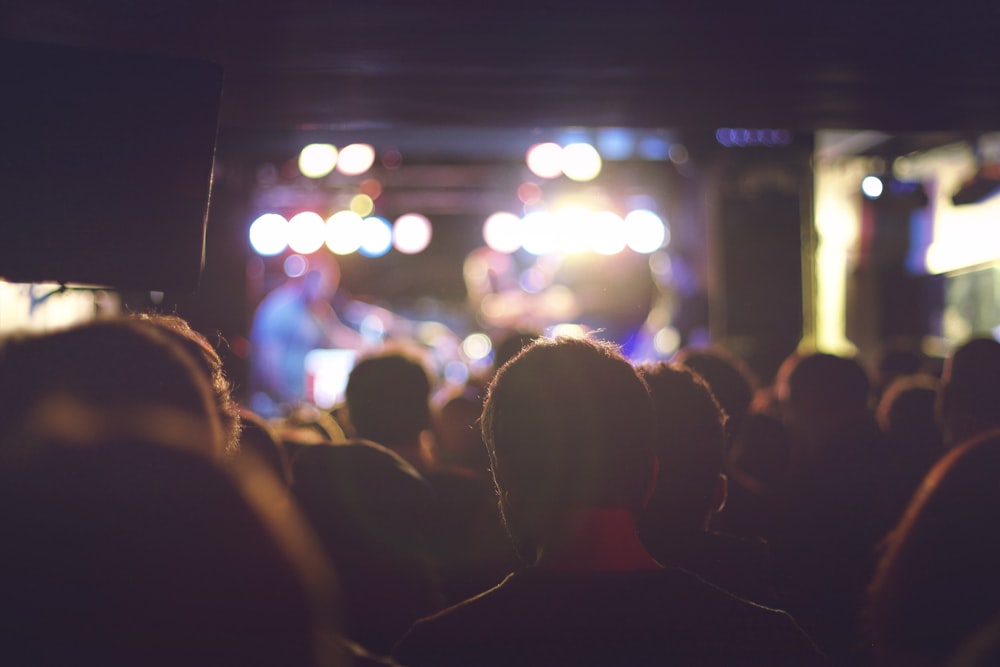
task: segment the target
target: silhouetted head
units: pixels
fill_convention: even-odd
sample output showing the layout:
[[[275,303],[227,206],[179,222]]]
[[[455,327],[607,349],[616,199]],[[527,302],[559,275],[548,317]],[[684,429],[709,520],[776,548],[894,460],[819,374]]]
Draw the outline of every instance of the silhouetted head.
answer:
[[[703,379],[728,417],[727,427],[730,436],[736,435],[740,430],[753,400],[756,387],[756,381],[748,366],[740,359],[718,348],[708,349],[694,349],[688,348],[678,352],[673,361],[693,371]]]
[[[725,494],[722,477],[726,444],[725,415],[706,383],[690,369],[665,363],[641,366],[640,373],[649,387],[654,409],[657,430],[656,451],[659,461],[659,473],[655,492],[642,516],[640,534],[676,528],[703,530],[710,515],[719,509]]]
[[[949,452],[932,468],[895,529],[890,533],[871,588],[868,614],[871,633],[877,650],[884,654],[887,664],[943,664],[963,640],[1000,612],[1000,578],[997,567],[1000,562],[1000,535],[996,530],[1000,515],[1000,432],[994,430]]]
[[[897,378],[891,382],[883,394],[876,411],[876,418],[880,428],[883,432],[892,436],[893,440],[911,448],[932,446],[939,450],[942,440],[942,435],[936,412],[940,383],[936,378],[925,375],[908,375]]]
[[[868,415],[871,387],[870,382],[864,369],[856,360],[825,353],[812,353],[798,360],[787,376],[787,383],[778,388],[785,422],[794,441],[812,451],[821,445],[829,435],[845,424]]]
[[[523,558],[533,562],[536,548],[563,538],[572,514],[581,509],[620,508],[637,513],[643,506],[655,477],[654,430],[652,409],[646,384],[615,346],[589,338],[537,339],[498,371],[489,388],[481,420],[484,440],[488,451],[506,525]]]
[[[0,348],[0,448],[4,458],[16,457],[34,442],[56,437],[85,443],[125,435],[182,445],[221,456],[225,446],[220,419],[207,379],[191,356],[160,328],[129,317],[101,319],[52,333],[8,338]]]
[[[939,407],[939,414],[947,442],[951,445],[956,445],[973,436],[996,427],[1000,427],[1000,344],[993,339],[972,339],[960,347],[945,363]]]
[[[402,349],[391,349],[361,359],[350,373],[345,393],[348,415],[356,437],[372,440],[389,448],[417,444],[423,431],[430,428],[430,411],[431,377],[426,367],[416,355]]]

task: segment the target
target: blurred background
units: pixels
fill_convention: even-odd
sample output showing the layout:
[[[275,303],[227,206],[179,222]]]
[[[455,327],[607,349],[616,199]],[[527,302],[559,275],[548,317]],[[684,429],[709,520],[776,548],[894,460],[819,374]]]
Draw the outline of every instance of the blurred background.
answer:
[[[1000,334],[1000,84],[991,31],[1000,18],[996,3],[715,3],[508,3],[502,4],[299,1],[276,3],[4,0],[0,5],[4,90],[4,246],[0,258],[0,330],[44,328],[118,309],[175,311],[202,332],[217,336],[239,391],[249,390],[254,312],[269,293],[316,270],[340,280],[326,295],[341,321],[369,343],[415,337],[433,353],[443,376],[459,383],[491,360],[491,340],[510,330],[561,331],[601,330],[636,359],[669,358],[680,346],[722,344],[747,360],[765,382],[798,346],[857,355],[871,364],[891,345],[913,345],[939,357],[973,334]],[[59,283],[111,285],[109,290],[64,289]],[[88,270],[115,265],[114,276]]]

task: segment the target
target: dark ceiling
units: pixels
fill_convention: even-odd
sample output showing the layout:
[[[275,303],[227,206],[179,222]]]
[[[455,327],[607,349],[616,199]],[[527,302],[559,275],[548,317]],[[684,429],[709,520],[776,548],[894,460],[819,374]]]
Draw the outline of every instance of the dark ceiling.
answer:
[[[798,131],[825,128],[903,131],[996,129],[1000,122],[1000,68],[995,31],[1000,22],[1000,3],[982,0],[971,2],[731,2],[455,2],[292,0],[265,3],[236,0],[95,0],[1,0],[0,36],[11,39],[80,45],[208,59],[224,67],[223,127],[266,132],[318,129],[460,127],[464,128],[586,126],[679,127],[784,127]]]

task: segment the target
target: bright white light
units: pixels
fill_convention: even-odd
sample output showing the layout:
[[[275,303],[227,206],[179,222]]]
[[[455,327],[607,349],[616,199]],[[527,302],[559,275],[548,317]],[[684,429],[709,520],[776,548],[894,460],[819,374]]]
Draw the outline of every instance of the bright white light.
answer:
[[[882,195],[884,187],[882,180],[878,176],[869,175],[862,180],[861,187],[862,191],[867,198],[876,199]]]
[[[668,326],[658,330],[654,337],[654,346],[658,354],[665,356],[672,355],[679,348],[681,341],[681,337],[677,329]]]
[[[249,239],[252,247],[257,254],[265,256],[271,256],[279,254],[284,251],[288,244],[288,221],[282,216],[271,212],[260,216],[252,223],[249,229]]]
[[[336,147],[329,144],[309,144],[303,148],[300,153],[298,163],[300,172],[310,178],[321,178],[329,174],[337,164],[338,154]]]
[[[289,220],[288,229],[288,246],[294,251],[301,254],[311,254],[322,248],[325,238],[325,224],[323,218],[317,213],[310,211],[305,211],[296,215]]]
[[[534,145],[528,149],[526,156],[526,162],[529,169],[538,177],[549,179],[556,178],[562,174],[562,147],[555,143],[547,142]]]
[[[486,357],[490,352],[492,348],[492,343],[489,337],[482,333],[474,333],[463,339],[462,346],[463,351],[468,358],[472,360],[480,360]]]
[[[662,219],[654,213],[648,210],[639,209],[631,211],[624,219],[627,246],[636,252],[648,254],[654,252],[669,243],[669,233]]]
[[[358,250],[362,242],[362,218],[355,211],[343,210],[334,214],[326,221],[325,232],[325,242],[328,248],[337,255],[347,255]]]
[[[522,220],[521,232],[522,236],[521,242],[524,250],[534,255],[544,255],[555,251],[559,245],[558,230],[554,217],[550,213],[542,211],[536,211],[525,216]]]
[[[565,147],[562,151],[561,169],[568,178],[580,182],[593,180],[601,172],[602,162],[600,155],[592,145],[585,143],[574,143]]]
[[[392,226],[383,218],[374,216],[365,218],[362,222],[362,239],[359,251],[362,255],[370,257],[379,257],[384,255],[392,248]]]
[[[483,237],[488,247],[498,252],[509,254],[518,250],[521,246],[521,237],[520,230],[522,223],[521,219],[515,214],[507,212],[498,212],[489,216],[483,226]]]
[[[591,249],[593,241],[592,216],[584,207],[575,206],[563,208],[555,214],[556,237],[558,241],[559,250],[565,253],[581,253]]]
[[[550,335],[553,338],[565,337],[566,338],[585,338],[587,334],[586,329],[581,325],[573,323],[562,323],[556,325],[551,328]]]
[[[359,175],[364,173],[370,169],[374,162],[375,154],[373,147],[367,144],[351,144],[341,149],[338,161],[336,166],[338,171],[346,175]]]
[[[432,234],[431,223],[424,215],[409,213],[399,217],[396,221],[393,228],[393,244],[398,251],[407,254],[416,254],[421,252],[429,245]]]
[[[627,244],[624,221],[621,217],[611,211],[600,211],[592,214],[593,226],[593,232],[591,246],[594,251],[602,255],[612,255],[622,252]]]

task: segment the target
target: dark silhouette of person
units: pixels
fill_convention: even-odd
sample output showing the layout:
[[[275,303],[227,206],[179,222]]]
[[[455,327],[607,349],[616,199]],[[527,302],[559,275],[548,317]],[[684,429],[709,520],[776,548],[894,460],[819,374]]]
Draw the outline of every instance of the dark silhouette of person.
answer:
[[[875,546],[888,527],[874,509],[884,442],[869,406],[871,387],[866,372],[856,360],[825,353],[812,353],[801,357],[787,375],[787,382],[778,388],[786,426],[797,457],[781,520],[771,540],[775,582],[783,603],[826,652],[836,661],[853,665],[859,650],[859,615],[864,602],[864,591],[875,563]]]
[[[771,586],[766,546],[762,541],[752,541],[709,530],[711,520],[726,504],[728,482],[723,470],[726,446],[725,415],[706,383],[690,369],[661,362],[640,366],[639,371],[649,387],[655,412],[657,434],[656,451],[659,462],[659,474],[654,493],[639,517],[639,534],[645,547],[661,563],[681,567],[741,597],[772,606],[777,603]]]
[[[444,605],[428,542],[435,504],[433,491],[415,469],[390,450],[370,441],[357,440],[339,444],[317,444],[303,448],[293,462],[293,494],[341,577],[347,635],[354,641],[377,654],[388,654],[393,645],[415,620],[438,610]]]
[[[950,451],[932,468],[899,522],[886,539],[878,567],[871,585],[866,617],[877,665],[944,665],[953,654],[1000,613],[1000,574],[996,568],[1000,558],[1000,534],[996,529],[1000,499],[1000,431],[992,430]]]
[[[1000,343],[992,339],[975,338],[961,346],[945,361],[938,410],[947,446],[955,446],[976,435],[1000,426]]]
[[[395,658],[406,665],[511,665],[814,664],[824,659],[787,614],[746,602],[682,570],[662,567],[643,547],[636,532],[636,516],[647,501],[656,479],[655,432],[652,406],[645,383],[615,346],[592,339],[538,339],[497,372],[491,383],[481,419],[506,528],[527,567],[512,574],[495,587],[415,624],[394,650]]]
[[[741,359],[721,348],[683,348],[675,355],[672,361],[692,370],[700,376],[711,390],[715,398],[727,416],[726,427],[730,440],[738,435],[749,412],[757,386],[757,381],[747,364]]]

